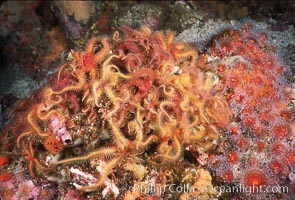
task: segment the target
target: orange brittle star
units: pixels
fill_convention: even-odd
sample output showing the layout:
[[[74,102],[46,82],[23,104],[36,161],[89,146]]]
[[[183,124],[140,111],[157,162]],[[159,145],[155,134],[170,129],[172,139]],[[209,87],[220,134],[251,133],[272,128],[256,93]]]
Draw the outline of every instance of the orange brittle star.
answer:
[[[44,170],[51,170],[51,168],[47,167],[42,165],[39,160],[35,157],[35,153],[33,148],[33,144],[31,140],[29,144],[29,149],[28,147],[27,149],[24,143],[22,145],[26,155],[23,157],[29,161],[29,165],[28,169],[31,176],[34,177],[35,177],[35,174],[33,168],[33,164],[37,165],[35,166],[37,167]]]

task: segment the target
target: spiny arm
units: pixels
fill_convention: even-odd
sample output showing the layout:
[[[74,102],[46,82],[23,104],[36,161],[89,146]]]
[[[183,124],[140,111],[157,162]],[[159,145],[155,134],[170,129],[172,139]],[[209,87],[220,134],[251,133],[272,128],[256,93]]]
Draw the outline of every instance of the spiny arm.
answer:
[[[114,158],[109,162],[106,165],[103,169],[103,173],[102,171],[100,175],[99,181],[93,184],[86,186],[81,187],[77,187],[78,190],[88,191],[92,191],[97,189],[98,188],[103,185],[108,176],[111,171],[115,166],[122,158],[124,154],[123,154]]]
[[[52,165],[69,164],[75,162],[84,161],[88,160],[92,158],[101,157],[99,156],[104,156],[116,153],[116,151],[117,151],[115,147],[110,147],[108,148],[103,148],[96,151],[92,152],[85,156],[71,158],[63,160],[56,162],[52,162],[51,165]]]

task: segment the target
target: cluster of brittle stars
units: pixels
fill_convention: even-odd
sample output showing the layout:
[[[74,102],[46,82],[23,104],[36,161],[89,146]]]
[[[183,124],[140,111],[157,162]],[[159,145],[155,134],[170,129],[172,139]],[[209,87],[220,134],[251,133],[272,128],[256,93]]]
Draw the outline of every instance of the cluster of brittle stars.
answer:
[[[70,77],[69,85],[65,85],[59,90],[55,90],[50,87],[45,88],[39,94],[41,99],[24,112],[25,116],[22,120],[29,125],[22,128],[22,132],[17,136],[17,146],[25,152],[25,159],[29,162],[28,167],[30,174],[34,175],[34,165],[41,170],[50,170],[57,166],[64,167],[82,161],[90,160],[96,158],[109,158],[97,182],[93,184],[82,186],[77,189],[86,190],[94,190],[103,184],[112,170],[121,160],[142,155],[146,148],[154,142],[157,146],[156,152],[146,160],[154,165],[160,165],[179,160],[185,146],[202,144],[205,148],[209,148],[219,136],[218,128],[224,127],[228,122],[231,114],[227,104],[221,95],[213,94],[214,78],[213,72],[207,74],[198,68],[196,63],[200,62],[197,53],[190,47],[182,43],[174,43],[174,33],[151,32],[148,28],[142,27],[140,31],[136,31],[124,26],[122,30],[125,34],[124,39],[120,38],[117,31],[112,38],[94,38],[89,41],[84,52],[71,51],[68,58],[69,62],[61,67],[56,78],[57,84],[64,75]],[[60,119],[60,127],[71,118],[73,111],[67,107],[71,102],[67,101],[66,96],[73,93],[77,99],[78,111],[92,116],[88,119],[100,121],[101,129],[110,130],[111,140],[107,146],[95,145],[93,149],[86,149],[86,155],[68,158],[45,165],[35,156],[34,143],[42,141],[54,140],[49,125],[53,117]],[[59,151],[53,151],[48,153],[58,153],[72,148],[65,146],[67,148],[51,148]],[[109,102],[102,106],[101,102]],[[58,142],[53,142],[49,144],[58,144]],[[72,123],[71,128],[76,125]],[[82,136],[87,137],[87,133]],[[210,72],[209,68],[205,71]],[[101,134],[98,130],[97,135]]]

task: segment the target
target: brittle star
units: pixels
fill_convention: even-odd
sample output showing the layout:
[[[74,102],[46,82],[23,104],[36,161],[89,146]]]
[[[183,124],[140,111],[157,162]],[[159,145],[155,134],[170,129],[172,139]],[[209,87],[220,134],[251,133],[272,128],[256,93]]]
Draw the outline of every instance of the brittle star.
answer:
[[[33,148],[33,144],[32,141],[30,141],[29,146],[29,148],[26,148],[25,144],[23,142],[22,145],[26,155],[23,157],[29,161],[29,165],[28,168],[29,172],[32,177],[35,177],[35,174],[33,168],[33,164],[37,165],[35,166],[37,167],[44,170],[51,170],[51,168],[47,167],[42,165],[39,160],[35,157],[35,153]]]

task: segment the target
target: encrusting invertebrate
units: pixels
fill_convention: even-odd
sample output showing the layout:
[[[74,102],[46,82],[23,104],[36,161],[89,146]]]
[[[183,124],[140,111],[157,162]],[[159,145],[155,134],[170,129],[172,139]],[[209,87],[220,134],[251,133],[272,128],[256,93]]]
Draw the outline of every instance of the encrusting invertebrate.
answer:
[[[46,138],[43,143],[44,146],[47,151],[53,153],[53,154],[57,154],[61,152],[64,148],[64,144],[62,143],[60,138],[57,138],[59,137],[53,134],[52,134]]]

